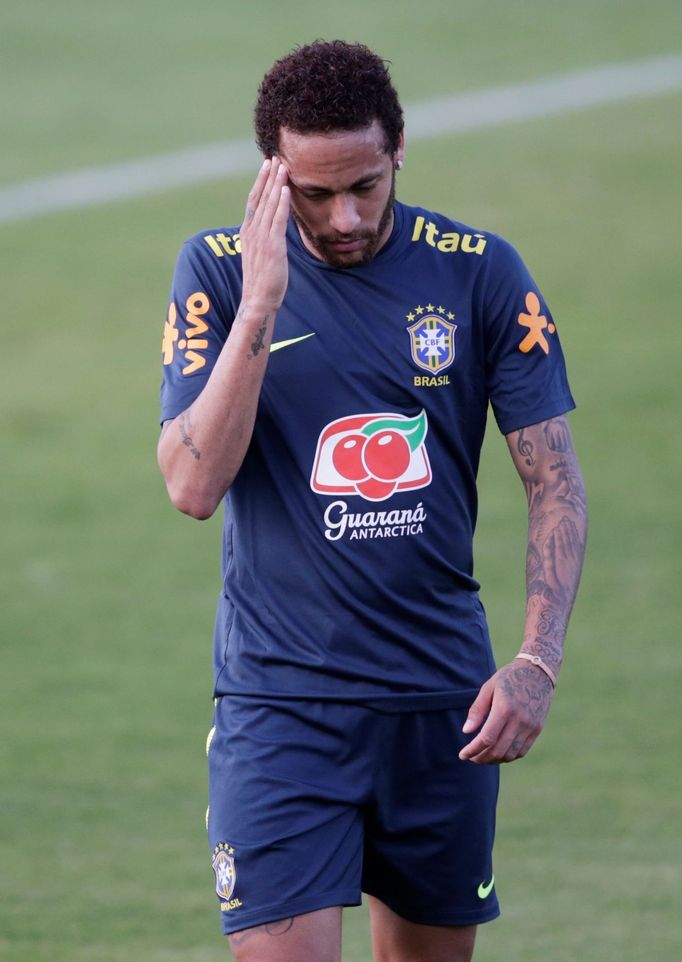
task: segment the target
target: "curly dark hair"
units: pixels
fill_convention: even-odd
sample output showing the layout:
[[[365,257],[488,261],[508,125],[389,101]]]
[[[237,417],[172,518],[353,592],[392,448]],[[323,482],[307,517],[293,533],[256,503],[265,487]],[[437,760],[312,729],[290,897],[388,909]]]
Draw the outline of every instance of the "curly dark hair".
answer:
[[[392,153],[397,150],[404,124],[403,113],[385,61],[361,43],[350,44],[340,40],[328,41],[317,40],[311,44],[296,48],[275,63],[265,76],[259,88],[255,111],[256,143],[266,158],[278,153],[280,130],[284,126],[298,133],[325,133],[336,130],[352,130],[367,127],[378,119],[386,135],[386,152]]]

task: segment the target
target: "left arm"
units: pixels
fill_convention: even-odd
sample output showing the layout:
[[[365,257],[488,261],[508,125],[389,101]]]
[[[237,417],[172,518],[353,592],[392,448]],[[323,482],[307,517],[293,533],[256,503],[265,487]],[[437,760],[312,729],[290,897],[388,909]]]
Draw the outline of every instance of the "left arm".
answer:
[[[528,501],[528,540],[526,569],[527,597],[524,639],[520,652],[538,657],[556,678],[561,667],[566,628],[577,590],[585,549],[587,529],[587,511],[584,485],[566,417],[560,416],[511,433],[506,438],[512,458],[526,490]],[[470,710],[463,731],[469,733],[481,728],[476,737],[460,752],[460,759],[482,763],[509,762],[526,754],[542,730],[553,696],[553,681],[541,667],[518,657],[498,671],[482,687]]]

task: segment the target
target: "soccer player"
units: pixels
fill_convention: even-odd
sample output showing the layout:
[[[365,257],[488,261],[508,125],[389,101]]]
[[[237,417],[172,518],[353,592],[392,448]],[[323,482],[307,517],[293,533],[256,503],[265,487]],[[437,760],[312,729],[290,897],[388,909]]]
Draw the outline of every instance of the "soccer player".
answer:
[[[579,578],[586,536],[586,497],[565,414],[573,407],[555,322],[535,282],[511,245],[496,235],[395,200],[396,175],[404,161],[403,115],[384,62],[363,45],[320,41],[296,50],[273,65],[259,88],[255,117],[257,141],[265,159],[249,195],[242,225],[202,231],[184,244],[177,263],[164,333],[159,461],[174,506],[197,519],[208,518],[224,501],[223,578],[215,625],[215,722],[209,742],[211,859],[223,925],[237,962],[339,962],[342,907],[369,896],[374,959],[383,962],[468,962],[478,924],[498,916],[492,857],[499,764],[524,757],[543,728],[561,664],[565,630]],[[477,511],[476,476],[489,402],[528,495],[526,626],[516,659],[496,670],[473,570],[472,541]]]

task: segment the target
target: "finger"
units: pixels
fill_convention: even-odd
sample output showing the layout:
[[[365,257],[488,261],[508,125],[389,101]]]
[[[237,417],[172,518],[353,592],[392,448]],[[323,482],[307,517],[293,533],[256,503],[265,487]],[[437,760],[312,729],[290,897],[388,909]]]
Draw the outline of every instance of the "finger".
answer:
[[[514,738],[501,759],[501,762],[508,763],[522,759],[528,752],[537,738],[537,733],[532,732],[525,737],[522,733]]]
[[[481,688],[476,698],[470,707],[468,714],[462,729],[466,735],[476,730],[482,725],[490,710],[492,702],[492,688],[487,681]]]
[[[534,732],[527,737],[523,744],[516,753],[513,758],[508,759],[510,762],[514,762],[521,758],[525,758],[537,740],[538,735]]]
[[[469,761],[477,763],[491,763],[499,760],[497,752],[498,740],[503,731],[489,730],[483,730],[460,752],[459,757],[461,761]]]
[[[252,210],[252,216],[248,226],[253,230],[259,229],[263,221],[264,213],[267,209],[268,203],[271,198],[276,181],[278,172],[280,168],[280,163],[278,157],[274,157],[269,160],[262,187],[258,199],[257,203]]]
[[[529,751],[542,732],[543,726],[544,725],[529,720],[517,726],[517,734],[507,750],[505,761],[511,761],[525,756]]]
[[[263,179],[258,185],[258,190],[254,191],[253,202],[247,203],[247,219],[243,225],[250,234],[260,233],[263,229],[268,232],[272,215],[267,213],[269,204],[276,184],[280,163],[277,157],[273,157],[267,161],[263,174]],[[266,222],[264,229],[263,226],[264,219]],[[279,195],[279,189],[276,194]]]
[[[245,216],[245,223],[250,223],[253,219],[265,187],[272,165],[270,159],[266,158],[263,163],[255,181],[248,195]]]
[[[275,158],[273,158],[273,167],[271,180],[269,179],[260,209],[262,210],[260,221],[265,231],[270,230],[280,205],[282,197],[282,192],[287,180],[287,172],[285,167]]]
[[[281,189],[279,201],[273,220],[272,228],[275,233],[281,236],[285,234],[290,212],[290,191],[288,186],[284,184]]]
[[[496,712],[493,710],[477,736],[459,752],[459,760],[477,760],[479,756],[483,756],[484,760],[488,758],[494,750],[508,722],[508,713],[503,711]]]
[[[529,734],[527,728],[520,728],[511,722],[506,728],[498,744],[497,749],[500,763],[508,763],[522,757],[523,750],[528,740]]]

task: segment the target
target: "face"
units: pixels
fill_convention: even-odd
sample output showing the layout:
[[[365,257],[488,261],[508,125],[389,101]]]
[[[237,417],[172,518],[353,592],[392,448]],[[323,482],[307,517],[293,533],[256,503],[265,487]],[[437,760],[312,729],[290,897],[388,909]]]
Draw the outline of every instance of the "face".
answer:
[[[352,267],[369,262],[387,241],[392,228],[395,178],[395,162],[403,157],[402,138],[396,155],[386,153],[384,131],[376,120],[370,127],[349,131],[339,131],[328,134],[299,134],[283,127],[280,136],[280,157],[288,169],[293,213],[305,245],[313,255],[336,267]]]

